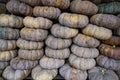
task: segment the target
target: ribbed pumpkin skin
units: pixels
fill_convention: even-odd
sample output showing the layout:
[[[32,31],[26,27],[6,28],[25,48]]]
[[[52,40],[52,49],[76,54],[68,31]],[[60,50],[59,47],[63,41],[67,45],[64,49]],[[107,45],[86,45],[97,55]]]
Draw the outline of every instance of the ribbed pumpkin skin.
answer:
[[[88,72],[77,69],[71,67],[70,65],[66,64],[65,65],[61,67],[59,71],[60,75],[66,79],[67,80],[86,80],[87,78],[87,73]]]
[[[109,39],[112,35],[112,31],[109,29],[102,27],[101,27],[94,25],[90,24],[86,26],[82,31],[83,34],[94,37],[101,40],[105,40]],[[101,32],[102,32],[102,33],[101,34]]]
[[[46,18],[38,17],[36,18],[28,16],[24,18],[23,21],[24,25],[29,28],[40,29],[48,29],[52,27],[53,22],[50,20]]]
[[[18,0],[24,3],[28,4],[32,6],[37,6],[41,4],[41,0]]]
[[[31,7],[28,5],[17,0],[13,0],[9,1],[6,5],[7,10],[11,13],[19,15],[29,16],[32,15],[32,7]]]
[[[34,80],[53,80],[57,74],[58,74],[57,69],[48,69],[40,68],[42,67],[38,65],[37,67],[36,65],[36,67],[32,69],[32,71],[31,75]]]
[[[115,29],[119,27],[120,27],[119,21],[120,23],[120,18],[116,16],[109,14],[96,14],[92,16],[90,20],[91,23],[97,25],[101,27],[107,27],[105,28]]]
[[[63,25],[68,26],[72,28],[81,28],[85,27],[88,23],[89,22],[88,17],[84,15],[80,15],[71,13],[62,13],[59,17],[59,23]]]
[[[115,72],[111,70],[106,70],[105,68],[99,67],[95,67],[93,68],[88,71],[89,79],[90,80],[119,80],[119,79]]]
[[[57,19],[61,13],[60,9],[59,8],[51,7],[43,6],[45,7],[41,6],[37,6],[33,8],[33,15],[36,16],[43,17],[51,19]]]
[[[76,29],[70,28],[66,26],[63,26],[59,24],[54,24],[51,29],[51,33],[56,37],[63,38],[67,38],[65,39],[70,38],[71,38],[75,37],[78,33],[78,30]]]
[[[7,68],[4,70],[2,75],[5,79],[10,80],[22,80],[30,74],[30,70],[16,70],[11,67],[12,66],[7,66],[9,67],[5,67]]]
[[[17,41],[17,47],[21,48],[22,49],[33,50],[42,49],[44,45],[44,43],[42,42],[40,42],[28,41],[21,38],[20,37]]]
[[[52,6],[57,7],[61,9],[67,9],[68,8],[70,4],[70,0],[41,0],[42,4],[46,6]]]
[[[9,62],[5,62],[1,61],[3,62],[0,61],[0,70],[2,70],[6,68],[9,64]]]
[[[7,27],[15,28],[19,28],[23,27],[23,18],[18,16],[5,14],[0,14],[0,26]]]
[[[0,14],[5,13],[6,13],[6,8],[5,4],[0,3]]]
[[[99,46],[100,42],[100,41],[92,37],[84,35],[84,34],[79,33],[76,37],[73,38],[73,42],[77,45],[81,47],[95,47]]]

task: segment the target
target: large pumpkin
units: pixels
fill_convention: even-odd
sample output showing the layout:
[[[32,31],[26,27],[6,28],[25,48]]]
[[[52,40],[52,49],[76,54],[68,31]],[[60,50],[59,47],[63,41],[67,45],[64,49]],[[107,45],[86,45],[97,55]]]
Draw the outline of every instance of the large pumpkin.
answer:
[[[5,13],[6,13],[6,8],[5,4],[1,3],[0,4],[0,14]]]
[[[9,62],[0,61],[0,70],[2,70],[6,68],[9,64]]]
[[[41,0],[18,0],[24,3],[28,4],[32,6],[37,6],[41,4]]]

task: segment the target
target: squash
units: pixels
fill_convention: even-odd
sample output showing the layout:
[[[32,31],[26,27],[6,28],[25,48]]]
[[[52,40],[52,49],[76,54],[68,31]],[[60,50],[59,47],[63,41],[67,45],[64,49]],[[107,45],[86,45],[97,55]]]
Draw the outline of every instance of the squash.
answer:
[[[0,51],[6,51],[15,49],[17,46],[16,45],[16,41],[14,40],[8,40],[0,39]]]
[[[89,79],[90,80],[119,80],[119,79],[116,73],[112,70],[108,70],[104,68],[100,67],[95,67],[93,68],[88,71]]]
[[[101,40],[106,40],[110,38],[111,36],[112,38],[112,31],[109,29],[103,27],[99,27],[95,25],[91,24],[87,25],[82,31],[82,33],[89,36],[94,37]]]
[[[33,29],[25,27],[21,29],[20,34],[21,38],[25,39],[25,40],[38,41],[42,41],[46,39],[48,34],[48,31],[47,30],[39,29]]]
[[[57,7],[61,9],[67,9],[68,8],[70,4],[70,0],[41,0],[42,4],[45,6],[50,6]]]
[[[28,16],[24,18],[23,21],[24,25],[29,28],[40,29],[48,29],[52,27],[53,22],[50,20],[46,18],[38,17],[36,18]]]
[[[19,37],[19,30],[18,29],[6,28],[0,27],[0,38],[3,39],[18,39]]]
[[[41,0],[18,0],[20,1],[27,4],[31,6],[36,6],[41,5]]]
[[[97,13],[98,11],[98,7],[93,3],[89,1],[87,1],[75,0],[71,2],[70,9],[72,12],[82,14],[89,15],[93,15]]]
[[[36,60],[29,60],[23,59],[19,57],[17,57],[13,59],[10,61],[10,66],[14,69],[23,70],[27,69],[31,69],[38,65],[38,61]]]
[[[95,60],[93,59],[89,59],[81,58],[73,54],[71,54],[69,58],[69,62],[72,67],[83,70],[87,70],[93,68],[96,64]]]
[[[39,50],[28,50],[20,49],[18,52],[18,56],[23,59],[34,60],[39,60],[41,57],[42,59],[42,57],[44,53],[43,49]]]
[[[68,48],[57,50],[52,49],[48,47],[47,48],[46,46],[45,51],[46,56],[53,58],[60,59],[64,59],[69,57],[70,53],[70,52],[69,48]]]
[[[44,44],[43,42],[40,42],[28,41],[21,38],[20,37],[17,41],[17,47],[21,48],[22,49],[34,50],[41,49],[43,48]]]
[[[15,28],[19,28],[23,27],[23,18],[18,16],[6,14],[0,14],[0,26],[7,27]]]
[[[117,47],[115,48],[111,46],[105,44],[101,44],[99,47],[100,52],[104,55],[108,56],[114,59],[120,59],[120,47]]]
[[[78,14],[70,13],[62,13],[59,17],[59,23],[66,26],[73,28],[82,28],[86,26],[87,25],[88,25],[89,20],[87,16]]]
[[[49,35],[46,40],[45,42],[47,46],[53,49],[62,49],[70,47],[71,43],[72,45],[72,40],[71,39],[67,39],[55,38],[54,36],[50,35]]]
[[[51,69],[56,69],[64,65],[65,61],[66,60],[58,59],[51,58],[44,56],[40,59],[39,63],[42,68]]]
[[[30,16],[32,15],[32,7],[31,7],[28,5],[17,0],[10,0],[6,5],[7,10],[11,13],[19,15]]]
[[[58,8],[45,6],[37,6],[33,8],[33,15],[36,16],[43,17],[51,19],[57,19],[61,13],[60,9]]]
[[[66,79],[64,80],[86,80],[87,78],[87,71],[85,71],[73,68],[68,64],[66,64],[60,68],[59,71],[60,75]]]
[[[76,45],[72,45],[71,48],[72,53],[82,58],[96,58],[99,54],[99,53],[98,49],[94,48],[90,48],[80,47]]]
[[[11,50],[9,51],[0,51],[0,61],[9,61],[13,58],[17,56],[17,50]]]
[[[0,70],[2,70],[6,68],[9,64],[9,62],[3,61],[5,62],[1,61],[0,62]]]
[[[4,70],[2,75],[5,79],[10,80],[22,80],[27,77],[30,73],[30,70],[16,70],[14,69],[10,66],[9,66],[4,69],[6,70]]]
[[[0,14],[8,12],[6,11],[6,7],[5,4],[1,3],[0,4]]]
[[[119,27],[120,27],[120,23],[119,25],[120,21],[120,18],[116,16],[109,14],[96,14],[94,15],[90,18],[90,22],[93,24],[97,25],[101,27],[105,27],[111,29],[115,29]]]
[[[76,29],[70,28],[66,26],[63,26],[59,24],[54,24],[51,29],[52,36],[53,35],[56,37],[63,38],[67,38],[65,39],[70,38],[71,38],[75,37],[78,33],[79,31]]]
[[[77,45],[81,47],[95,47],[99,46],[100,42],[100,41],[92,37],[79,33],[78,35],[73,38],[73,42]]]
[[[36,65],[36,67],[32,69],[32,71],[31,75],[34,80],[53,80],[56,76],[58,74],[57,69],[48,69],[42,68],[42,67],[38,65],[37,67]]]
[[[120,60],[116,60],[108,57],[107,56],[99,55],[96,60],[98,65],[104,68],[108,69],[115,70],[115,71],[120,70]]]

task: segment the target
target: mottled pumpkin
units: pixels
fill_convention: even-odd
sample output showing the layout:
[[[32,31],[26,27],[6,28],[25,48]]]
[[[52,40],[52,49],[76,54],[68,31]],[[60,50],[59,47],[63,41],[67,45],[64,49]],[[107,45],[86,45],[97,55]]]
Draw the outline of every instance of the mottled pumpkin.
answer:
[[[9,64],[9,62],[4,61],[6,62],[2,61],[0,61],[0,70],[2,70],[6,68]]]
[[[5,13],[6,13],[6,8],[5,4],[1,3],[0,4],[0,14]]]
[[[24,3],[28,4],[32,6],[36,6],[41,5],[41,0],[18,0]]]

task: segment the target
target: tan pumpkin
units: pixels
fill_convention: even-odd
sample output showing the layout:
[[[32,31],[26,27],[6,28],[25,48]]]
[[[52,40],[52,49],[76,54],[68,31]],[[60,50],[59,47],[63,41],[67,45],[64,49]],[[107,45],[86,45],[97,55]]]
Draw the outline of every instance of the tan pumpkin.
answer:
[[[83,34],[94,37],[101,40],[106,40],[110,38],[111,36],[112,38],[112,31],[109,29],[102,27],[97,26],[92,24],[90,24],[86,26],[82,31]]]
[[[33,29],[25,27],[21,29],[20,34],[21,38],[25,39],[25,40],[38,41],[42,41],[46,39],[48,34],[48,31],[47,30],[39,29]]]
[[[71,54],[69,58],[69,62],[72,67],[83,70],[87,70],[93,68],[96,64],[96,63],[94,59],[91,59],[81,58],[73,54]]]
[[[9,62],[0,61],[0,70],[2,70],[6,68],[9,64]]]
[[[42,68],[51,69],[56,69],[64,65],[65,61],[66,60],[61,59],[57,59],[51,58],[44,56],[40,59],[39,63]]]
[[[59,17],[59,23],[66,26],[74,28],[83,28],[84,27],[88,24],[89,20],[87,16],[78,14],[70,13],[62,13]]]
[[[55,38],[54,36],[50,35],[49,35],[46,40],[45,42],[47,46],[53,49],[62,49],[67,48],[72,44],[72,40],[71,39],[67,39]]]
[[[77,35],[79,31],[76,29],[70,28],[66,26],[63,26],[59,24],[54,24],[51,29],[51,33],[56,37],[63,38],[72,38]]]
[[[24,18],[23,21],[24,25],[29,28],[42,29],[48,29],[52,27],[53,22],[50,20],[46,18],[38,17],[36,18],[28,16]]]
[[[33,8],[33,15],[36,16],[43,17],[51,19],[57,19],[61,13],[60,9],[58,8],[45,6],[37,6]]]
[[[91,23],[94,24],[95,24],[99,26],[108,28],[113,29],[120,27],[119,21],[120,23],[120,18],[116,16],[108,14],[95,14],[97,15],[93,15],[90,20]]]
[[[41,49],[43,48],[44,44],[43,42],[40,42],[28,41],[21,38],[20,37],[17,41],[17,47],[21,48],[22,49],[34,50]]]
[[[6,7],[5,4],[1,3],[0,4],[0,14],[8,12],[6,11]]]
[[[36,65],[36,67],[32,69],[32,71],[31,75],[34,80],[53,80],[56,76],[58,74],[57,69],[48,69],[42,68],[42,67],[38,65],[37,67]]]
[[[0,14],[0,26],[6,27],[19,28],[23,27],[23,18],[18,16],[5,14]]]
[[[73,42],[77,45],[81,47],[95,47],[99,46],[100,42],[100,41],[92,37],[79,33],[76,37],[73,38]]]
[[[52,49],[48,47],[46,47],[45,52],[46,56],[53,58],[59,59],[63,59],[68,58],[70,54],[70,50],[68,48],[57,50]]]
[[[18,0],[24,3],[28,4],[32,6],[36,6],[41,5],[41,0]]]
[[[10,66],[9,66],[4,69],[6,70],[4,70],[2,75],[5,79],[10,80],[22,80],[26,78],[30,73],[30,70],[16,70],[14,69]]]
[[[18,56],[23,59],[34,60],[38,60],[42,57],[44,52],[43,49],[39,50],[28,50],[20,49],[18,52]]]
[[[17,0],[10,0],[6,5],[7,10],[11,13],[19,15],[24,15],[25,16],[30,15],[28,16],[32,15],[32,7],[31,7],[28,5]]]

